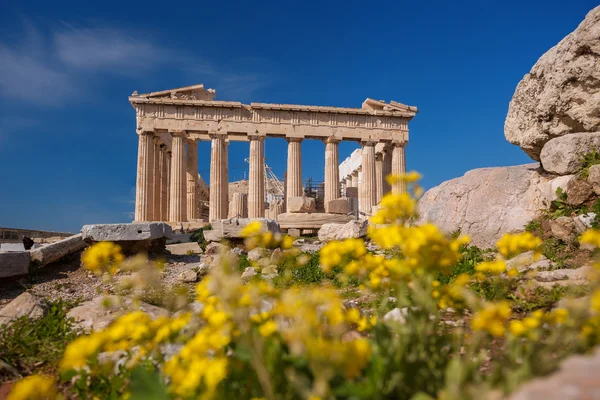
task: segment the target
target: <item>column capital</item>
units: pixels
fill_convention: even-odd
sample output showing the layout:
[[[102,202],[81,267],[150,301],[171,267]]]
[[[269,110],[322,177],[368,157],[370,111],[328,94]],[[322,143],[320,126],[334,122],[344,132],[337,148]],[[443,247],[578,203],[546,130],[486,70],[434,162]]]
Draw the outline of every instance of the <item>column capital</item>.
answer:
[[[404,141],[393,141],[389,144],[393,147],[406,147],[406,144],[408,144]]]
[[[259,141],[264,142],[264,141],[266,138],[266,136],[262,135],[255,135],[249,134],[248,137],[249,140],[252,141]]]
[[[374,147],[378,142],[374,140],[366,139],[368,140],[361,140],[361,145],[363,146],[370,147]]]
[[[302,137],[286,137],[285,139],[288,143],[291,142],[301,142],[305,139]]]
[[[154,131],[140,131],[139,130],[138,135],[153,136],[155,134]]]
[[[332,143],[337,144],[341,142],[341,139],[331,136],[333,137],[330,137],[323,139],[323,143]]]
[[[227,132],[213,131],[208,134],[211,139],[221,139],[225,140],[227,136]]]
[[[173,137],[177,136],[180,137],[185,137],[186,135],[186,131],[184,130],[173,130],[168,133]]]

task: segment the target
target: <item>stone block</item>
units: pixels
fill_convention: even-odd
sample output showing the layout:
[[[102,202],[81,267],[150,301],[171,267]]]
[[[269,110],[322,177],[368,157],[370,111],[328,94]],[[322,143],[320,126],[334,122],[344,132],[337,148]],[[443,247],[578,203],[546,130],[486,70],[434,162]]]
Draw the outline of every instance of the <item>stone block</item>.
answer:
[[[141,223],[121,224],[103,224],[87,225],[83,226],[81,232],[83,236],[83,240],[96,242],[103,241],[110,241],[114,242],[127,241],[151,240],[171,237],[173,233],[171,228],[168,224],[161,222],[139,222]]]
[[[173,255],[188,255],[189,253],[196,254],[200,254],[204,253],[197,242],[190,242],[186,243],[170,244],[166,245],[166,249]]]
[[[323,225],[318,232],[318,239],[323,242],[335,240],[335,238],[338,232],[344,224],[333,223],[329,223]]]
[[[26,251],[25,247],[23,243],[1,243],[0,246],[0,252],[21,252]]]
[[[204,231],[204,236],[207,241],[219,241],[223,239],[241,239],[242,237],[241,233],[245,226],[252,222],[257,221],[261,223],[261,228],[264,232],[269,231],[273,233],[280,233],[280,228],[278,223],[273,220],[262,218],[251,219],[249,218],[231,218],[233,219],[220,220],[216,220],[211,223],[212,230]]]
[[[553,138],[548,141],[541,150],[540,159],[544,170],[559,175],[575,174],[581,170],[582,166],[582,157],[592,149],[600,147],[600,132],[582,132],[578,133],[571,133],[567,135]]]
[[[578,206],[582,204],[588,200],[592,196],[593,192],[592,186],[586,181],[582,179],[571,179],[567,185],[565,190],[567,194],[567,203],[571,205]]]
[[[316,203],[314,198],[303,196],[296,197],[289,197],[287,200],[287,207],[286,209],[287,213],[310,213],[315,212],[316,208]]]
[[[47,312],[47,305],[43,300],[28,292],[24,292],[17,297],[0,310],[0,326],[4,325],[17,318],[25,316],[32,319],[42,318]]]
[[[44,265],[57,261],[66,256],[81,250],[87,246],[87,244],[83,239],[81,233],[67,238],[30,251],[31,255],[31,261]]]
[[[351,206],[348,200],[343,198],[341,199],[336,199],[332,200],[327,203],[327,208],[326,208],[328,213],[337,214],[348,214],[351,210]]]
[[[326,213],[283,213],[278,216],[278,221],[282,229],[288,229],[292,228],[301,229],[320,229],[323,224],[330,223],[339,223],[343,224],[353,219],[353,217],[345,215]]]
[[[14,252],[0,253],[0,278],[23,275],[29,274],[28,273],[30,262],[30,251],[25,251],[23,252]]]
[[[287,234],[292,237],[296,238],[301,236],[301,233],[299,229],[292,228],[287,230]]]
[[[318,229],[314,228],[311,228],[307,229],[303,229],[301,232],[302,235],[307,236],[312,236],[317,234],[318,233]]]
[[[358,238],[366,236],[368,223],[367,220],[353,220],[343,224],[324,224],[319,231],[318,236],[320,241],[341,240],[352,238]]]
[[[346,190],[346,197],[349,198],[358,198],[358,188],[356,187],[347,187]]]

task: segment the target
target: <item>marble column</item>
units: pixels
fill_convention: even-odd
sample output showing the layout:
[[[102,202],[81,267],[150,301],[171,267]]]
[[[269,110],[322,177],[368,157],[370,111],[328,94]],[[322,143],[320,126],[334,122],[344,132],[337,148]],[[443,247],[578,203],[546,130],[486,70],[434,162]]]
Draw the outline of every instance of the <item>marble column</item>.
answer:
[[[406,173],[405,152],[405,143],[395,143],[393,147],[392,154],[392,169],[391,173],[394,175],[402,175]],[[406,190],[406,185],[402,182],[399,181],[393,184],[391,189],[393,193],[399,194],[400,193],[404,193]]]
[[[358,187],[358,178],[359,172],[360,171],[356,170],[352,172],[351,177],[351,187],[359,188]]]
[[[376,179],[375,156],[375,142],[363,142],[362,155],[362,178],[359,189],[359,210],[364,213],[370,215],[374,206],[376,205]]]
[[[384,148],[383,159],[383,174],[384,178],[383,191],[383,196],[391,191],[391,185],[387,181],[386,177],[392,173],[392,147],[388,145]]]
[[[338,145],[339,141],[330,138],[325,141],[325,157],[324,202],[325,212],[329,212],[328,204],[332,200],[338,199],[340,196],[339,181],[339,162]]]
[[[383,196],[383,192],[385,180],[385,176],[383,170],[383,153],[376,153],[375,156],[376,183],[376,189],[375,187],[376,195],[376,204],[380,203]]]
[[[352,186],[352,177],[353,176],[349,175],[345,177],[345,186],[346,188],[345,193],[347,197],[348,188],[351,188]]]
[[[302,179],[302,156],[301,149],[302,139],[298,138],[287,138],[288,144],[287,171],[287,178],[286,203],[288,198],[303,196]]]
[[[186,208],[188,221],[196,220],[199,219],[197,191],[198,181],[198,142],[195,140],[187,140],[187,166],[186,170],[187,188],[187,203]]]
[[[168,207],[169,185],[170,163],[170,152],[167,151],[168,149],[166,145],[162,144],[160,147],[159,155],[160,183],[160,204],[159,221],[168,221],[169,214]]]
[[[138,158],[137,169],[136,190],[135,221],[151,221],[152,217],[153,197],[153,191],[152,187],[153,183],[154,167],[154,153],[153,132],[141,132],[138,136]]]
[[[152,209],[152,221],[160,221],[160,173],[161,175],[160,166],[160,146],[158,137],[153,137],[154,149],[154,161],[153,172],[154,170],[152,188],[153,192]]]
[[[228,182],[229,184],[228,173],[228,154],[229,140],[225,140],[224,143],[223,148],[221,181],[222,191],[221,215],[223,215],[223,218],[227,218],[229,211],[229,189]]]
[[[262,218],[265,214],[264,199],[265,181],[264,158],[264,143],[265,137],[259,136],[249,136],[250,142],[249,171],[248,215],[249,218]],[[290,179],[290,175],[288,170],[288,183]]]
[[[226,147],[225,142],[225,135],[221,134],[211,134],[211,149],[210,172],[210,189],[209,212],[209,221],[212,221],[222,219],[226,219],[227,215],[222,213],[224,209],[223,205],[225,190],[223,183],[223,176],[225,169],[222,164],[226,161],[225,156]]]
[[[231,203],[230,201],[229,207],[228,218],[248,218],[248,195],[245,193],[241,193],[237,192],[233,193]]]
[[[170,180],[169,222],[187,222],[187,187],[186,176],[187,172],[186,151],[186,138],[184,132],[172,132],[172,152]]]

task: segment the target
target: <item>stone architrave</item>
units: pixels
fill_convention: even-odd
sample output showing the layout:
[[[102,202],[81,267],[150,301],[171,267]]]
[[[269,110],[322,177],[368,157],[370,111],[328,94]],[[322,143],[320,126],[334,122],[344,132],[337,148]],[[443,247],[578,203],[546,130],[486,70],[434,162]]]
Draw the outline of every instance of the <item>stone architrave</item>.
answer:
[[[211,153],[210,176],[210,190],[209,213],[209,220],[212,221],[227,218],[227,214],[223,214],[224,209],[223,205],[225,192],[225,188],[223,176],[225,169],[222,164],[225,162],[225,135],[224,134],[211,134]]]
[[[197,198],[198,174],[198,143],[194,140],[188,140],[187,145],[187,175],[186,173],[187,181],[187,215],[188,221],[196,220],[199,219],[199,210],[197,206],[198,199]]]
[[[187,163],[186,160],[186,141],[184,132],[172,132],[172,153],[170,183],[170,195],[169,218],[169,222],[187,222],[187,213],[186,209],[187,201],[186,195],[187,191],[186,176]]]
[[[302,138],[288,138],[288,148],[287,169],[286,200],[292,197],[303,196],[302,177],[302,154],[301,150]]]
[[[264,149],[264,136],[250,136],[249,178],[248,201],[248,214],[249,218],[262,218],[265,214],[265,208],[264,204],[265,190]]]
[[[325,153],[324,196],[325,212],[330,212],[328,209],[328,205],[331,201],[340,197],[339,178],[339,168],[338,139],[330,138],[325,141]]]
[[[376,183],[375,158],[375,142],[363,142],[362,159],[362,181],[359,188],[359,203],[360,211],[370,216],[372,209],[376,204],[376,192],[375,187]]]
[[[138,164],[137,171],[136,194],[135,221],[150,221],[152,217],[153,192],[152,188],[154,171],[154,157],[153,132],[141,132],[138,136]]]

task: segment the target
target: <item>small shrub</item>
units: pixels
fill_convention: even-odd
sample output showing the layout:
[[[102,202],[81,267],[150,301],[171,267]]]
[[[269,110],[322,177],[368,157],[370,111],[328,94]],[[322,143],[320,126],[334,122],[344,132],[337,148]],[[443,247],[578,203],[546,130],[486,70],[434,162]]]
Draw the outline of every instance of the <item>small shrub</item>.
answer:
[[[542,226],[542,224],[540,220],[538,219],[533,219],[535,220],[531,220],[525,227],[525,230],[528,232],[534,233],[540,230]]]
[[[589,175],[589,170],[591,166],[600,164],[600,153],[597,148],[593,148],[592,150],[584,154],[580,160],[582,167],[579,175],[584,179],[587,179]]]

